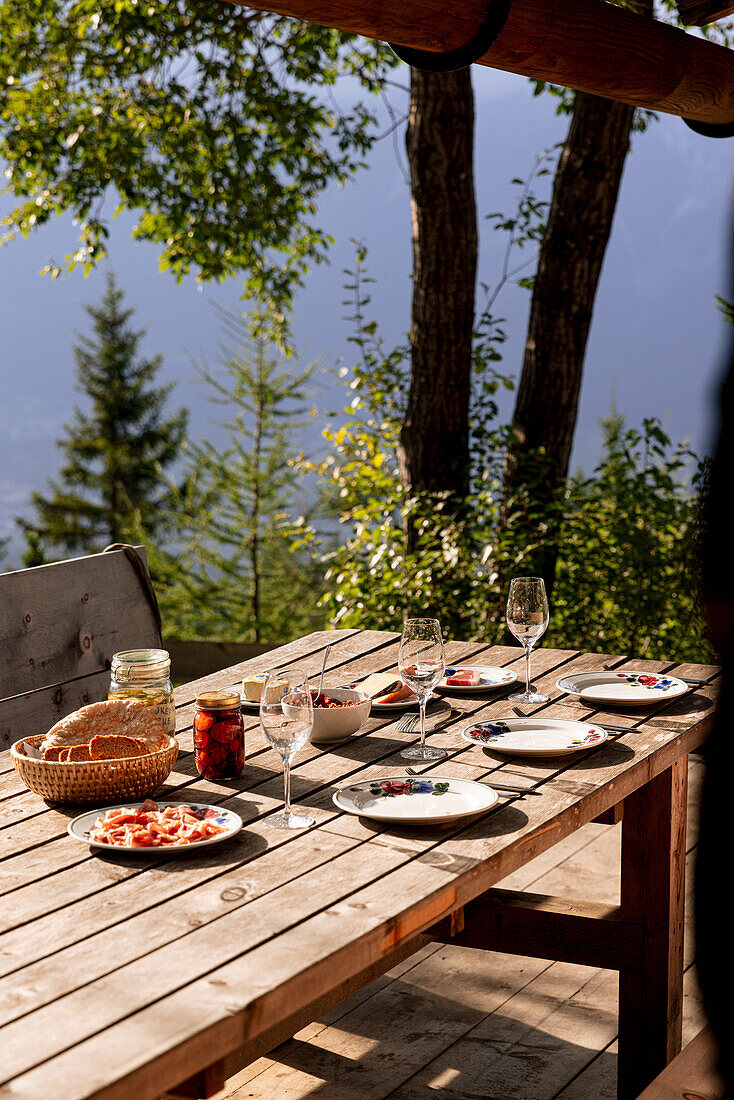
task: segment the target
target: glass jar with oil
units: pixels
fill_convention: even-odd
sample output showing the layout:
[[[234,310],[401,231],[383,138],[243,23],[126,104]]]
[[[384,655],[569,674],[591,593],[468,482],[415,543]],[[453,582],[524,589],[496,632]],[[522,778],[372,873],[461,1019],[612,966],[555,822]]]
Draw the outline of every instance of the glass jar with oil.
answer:
[[[158,649],[135,649],[114,653],[111,663],[111,679],[108,695],[108,699],[136,699],[153,708],[155,715],[159,718],[164,733],[174,735],[176,726],[173,688],[170,678],[170,656],[167,651]]]

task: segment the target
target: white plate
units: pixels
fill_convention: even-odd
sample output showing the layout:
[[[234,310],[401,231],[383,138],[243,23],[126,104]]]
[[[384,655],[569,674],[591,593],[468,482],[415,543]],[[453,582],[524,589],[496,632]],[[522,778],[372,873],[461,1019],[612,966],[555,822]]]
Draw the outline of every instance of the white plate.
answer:
[[[498,802],[498,793],[483,783],[430,774],[426,776],[393,775],[360,782],[345,787],[334,793],[333,800],[337,807],[346,812],[384,822],[435,824],[484,813]]]
[[[158,806],[161,811],[170,805],[177,806],[187,805],[194,810],[213,810],[217,815],[212,819],[216,824],[226,826],[227,831],[210,838],[184,845],[172,845],[148,847],[125,847],[104,843],[91,839],[90,833],[98,817],[105,815],[108,810],[122,808],[139,809],[143,802],[126,802],[112,806],[106,806],[86,812],[73,819],[67,827],[67,832],[73,837],[94,848],[104,851],[139,855],[165,855],[196,851],[204,847],[220,843],[236,835],[243,827],[242,819],[233,811],[216,806],[191,802],[159,802]]]
[[[445,676],[438,684],[436,690],[460,694],[471,694],[485,692],[501,687],[507,686],[517,680],[517,675],[514,671],[494,666],[480,666],[460,663],[450,666],[456,670],[478,671],[481,678],[479,685],[466,687],[447,685]]]
[[[690,686],[674,676],[633,671],[604,671],[569,673],[557,681],[558,689],[572,695],[580,696],[593,702],[622,706],[648,705],[676,698],[691,690]]]
[[[260,703],[256,701],[250,701],[243,698],[241,680],[240,683],[227,686],[224,690],[228,691],[237,692],[240,696],[240,704],[242,709],[246,709],[248,711],[259,712]]]
[[[608,734],[604,729],[589,723],[529,717],[525,718],[497,719],[492,722],[479,722],[462,730],[462,737],[467,741],[487,747],[494,752],[516,756],[542,757],[567,755],[598,746],[607,740]]]

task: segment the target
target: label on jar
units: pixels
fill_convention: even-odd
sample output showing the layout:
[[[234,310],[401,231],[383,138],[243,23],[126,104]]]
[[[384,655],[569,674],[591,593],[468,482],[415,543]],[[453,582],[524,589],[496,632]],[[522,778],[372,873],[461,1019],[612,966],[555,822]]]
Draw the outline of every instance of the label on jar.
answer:
[[[176,730],[175,704],[172,697],[168,700],[154,703],[154,713],[160,722],[164,732],[168,735],[174,735]]]

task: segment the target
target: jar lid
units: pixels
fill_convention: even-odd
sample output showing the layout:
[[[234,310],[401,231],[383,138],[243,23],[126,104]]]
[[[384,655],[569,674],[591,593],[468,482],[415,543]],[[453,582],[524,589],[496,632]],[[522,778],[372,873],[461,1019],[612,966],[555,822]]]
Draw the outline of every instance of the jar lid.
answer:
[[[113,654],[111,661],[111,671],[114,679],[122,683],[138,680],[166,679],[170,672],[171,660],[167,650],[149,648],[121,651]]]
[[[196,695],[195,700],[196,706],[205,709],[229,709],[235,707],[239,708],[241,700],[239,691],[225,690],[214,690],[201,693]]]

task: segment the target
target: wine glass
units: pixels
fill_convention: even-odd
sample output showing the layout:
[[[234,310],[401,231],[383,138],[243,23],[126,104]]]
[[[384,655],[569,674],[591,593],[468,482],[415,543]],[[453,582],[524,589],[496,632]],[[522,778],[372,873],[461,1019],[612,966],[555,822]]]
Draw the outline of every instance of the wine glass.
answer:
[[[303,828],[314,824],[314,820],[310,817],[292,812],[290,801],[290,768],[293,757],[307,742],[313,726],[313,714],[312,697],[306,673],[300,669],[289,668],[284,670],[270,670],[263,684],[260,705],[260,726],[264,736],[271,746],[279,752],[283,760],[285,798],[284,813],[264,819],[268,825],[276,828],[291,829]]]
[[[400,677],[404,684],[413,690],[419,701],[421,745],[411,746],[402,751],[401,756],[406,759],[417,760],[430,760],[444,758],[447,754],[442,748],[425,747],[425,707],[433,688],[443,677],[445,670],[445,657],[440,625],[437,619],[416,618],[405,620],[399,649],[398,666]]]
[[[547,695],[530,691],[530,653],[535,643],[546,631],[549,621],[549,608],[543,579],[539,577],[522,577],[511,580],[506,611],[507,627],[525,649],[526,692],[510,695],[508,700],[525,703],[541,703],[550,700]]]

